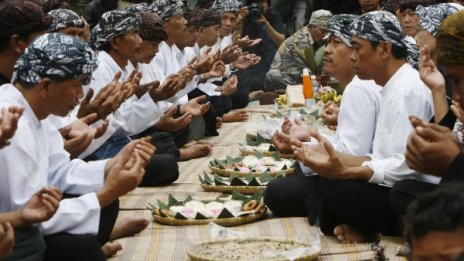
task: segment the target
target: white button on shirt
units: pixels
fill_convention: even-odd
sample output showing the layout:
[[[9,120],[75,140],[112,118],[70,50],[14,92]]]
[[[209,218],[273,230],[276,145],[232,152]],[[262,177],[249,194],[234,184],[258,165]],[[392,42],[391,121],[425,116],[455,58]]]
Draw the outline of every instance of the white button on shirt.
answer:
[[[80,197],[62,200],[56,214],[49,220],[40,224],[41,229],[45,235],[54,234],[60,232],[64,232],[76,234],[98,234],[100,211],[100,207],[98,199],[95,193],[104,185],[104,168],[106,161],[98,161],[87,163],[77,159],[70,161],[68,153],[64,150],[62,137],[58,131],[47,119],[39,121],[29,105],[20,92],[12,84],[2,85],[0,93],[0,107],[6,107],[12,105],[21,105],[25,110],[18,123],[18,128],[12,140],[10,145],[0,150],[0,175],[2,176],[0,184],[0,212],[6,212],[21,209],[35,192],[46,186],[54,186],[58,188],[64,193],[82,195]]]

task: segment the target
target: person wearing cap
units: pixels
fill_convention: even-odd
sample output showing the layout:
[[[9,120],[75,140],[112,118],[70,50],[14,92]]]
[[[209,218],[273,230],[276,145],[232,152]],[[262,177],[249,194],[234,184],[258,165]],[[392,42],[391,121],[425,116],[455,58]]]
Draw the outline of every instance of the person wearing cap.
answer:
[[[418,18],[415,12],[418,5],[425,6],[431,5],[434,3],[433,0],[400,0],[398,4],[399,11],[399,15],[398,19],[399,19],[404,30],[406,35],[410,37],[414,38],[419,30],[419,23]]]
[[[372,152],[367,156],[356,156],[335,150],[329,141],[318,133],[312,132],[311,136],[319,142],[315,145],[302,145],[294,146],[295,155],[320,176],[320,185],[325,193],[321,212],[319,216],[321,229],[325,234],[334,234],[340,242],[358,242],[374,240],[377,233],[388,235],[400,235],[399,221],[389,204],[389,195],[391,188],[397,181],[405,179],[416,179],[431,183],[438,183],[439,179],[433,176],[419,174],[407,166],[404,154],[408,137],[413,130],[408,117],[414,115],[430,120],[433,116],[433,105],[430,90],[420,81],[419,74],[408,62],[417,53],[406,42],[404,33],[398,20],[393,14],[383,11],[375,11],[362,15],[352,23],[350,32],[352,48],[351,58],[355,71],[360,79],[373,80],[382,88],[380,109],[376,124],[376,129],[372,146]]]
[[[68,9],[55,9],[47,13],[54,19],[47,32],[56,32],[73,36],[83,41],[85,41],[84,37],[85,33],[84,29],[85,27],[85,23],[80,16],[73,11]]]
[[[24,51],[27,46],[38,36],[45,33],[48,29],[52,22],[52,18],[44,12],[41,7],[33,1],[12,0],[8,0],[0,3],[0,55],[2,62],[0,65],[0,85],[10,83],[13,73],[13,66],[18,58]]]
[[[406,154],[406,162],[410,168],[422,173],[431,174],[442,178],[440,185],[451,182],[460,182],[464,181],[464,176],[462,171],[464,168],[464,155],[461,149],[462,145],[457,138],[448,127],[428,122],[426,118],[419,117],[411,117],[410,121],[414,128],[408,140]],[[464,32],[462,29],[462,23],[464,20],[464,11],[461,10],[447,17],[437,29],[436,37],[437,43],[437,62],[442,65],[445,73],[443,76],[437,71],[433,72],[434,77],[439,85],[444,86],[446,77],[451,83],[453,98],[451,109],[460,121],[463,122],[464,118],[462,113],[464,109],[463,100],[464,88],[462,85],[464,74],[461,72],[464,67]],[[393,188],[391,195],[391,200],[395,211],[399,216],[403,216],[409,203],[421,194],[435,189],[436,185],[420,182],[403,181],[397,183]]]
[[[59,207],[53,218],[39,224],[47,245],[44,260],[107,260],[101,248],[109,239],[118,211],[117,198],[135,188],[142,178],[144,173],[143,167],[154,150],[148,140],[137,140],[129,145],[113,159],[86,163],[80,160],[69,160],[69,154],[64,150],[61,136],[57,129],[45,119],[52,114],[65,117],[78,103],[83,96],[82,84],[87,82],[97,65],[95,53],[84,43],[72,37],[55,33],[38,37],[17,61],[14,68],[15,75],[14,84],[3,85],[0,106],[20,105],[26,108],[18,123],[18,129],[9,146],[0,151],[0,161],[4,171],[4,181],[0,185],[0,211],[13,211],[22,207],[31,196],[43,186],[55,186],[69,197],[61,201]],[[70,199],[69,195],[78,195]]]
[[[344,96],[340,108],[340,114],[335,116],[338,120],[338,126],[334,137],[329,139],[337,151],[363,156],[372,152],[372,142],[375,131],[375,127],[380,105],[380,87],[371,80],[362,80],[357,77],[350,60],[351,50],[351,35],[349,29],[351,24],[357,16],[353,15],[335,15],[329,23],[327,28],[329,36],[324,55],[324,71],[339,81],[344,89]],[[308,216],[311,224],[315,224],[317,220],[322,197],[322,192],[318,185],[319,177],[300,163],[292,176],[282,179],[274,180],[269,183],[265,192],[264,201],[274,214],[286,216]],[[309,126],[298,120],[293,123],[287,119],[283,125],[282,132],[276,133],[273,138],[273,142],[277,149],[283,153],[292,153],[291,146],[291,137],[307,143],[311,139]]]
[[[277,51],[273,61],[269,70],[266,74],[265,83],[265,90],[272,91],[272,90],[285,89],[287,85],[301,84],[301,74],[304,68],[308,68],[305,57],[301,57],[300,53],[303,53],[305,48],[309,48],[313,49],[315,54],[313,59],[317,65],[316,71],[312,72],[314,74],[320,73],[322,62],[322,57],[324,48],[323,43],[323,39],[326,33],[327,25],[332,17],[333,15],[330,11],[324,10],[318,10],[313,12],[310,20],[307,26],[306,26],[284,41]]]

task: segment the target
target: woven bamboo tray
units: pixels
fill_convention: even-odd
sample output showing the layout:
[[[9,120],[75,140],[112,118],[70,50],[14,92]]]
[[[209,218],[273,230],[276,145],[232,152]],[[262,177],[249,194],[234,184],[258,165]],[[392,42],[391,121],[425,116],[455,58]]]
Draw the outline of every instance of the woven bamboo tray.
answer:
[[[256,155],[257,151],[253,150],[246,150],[242,148],[239,148],[241,153],[244,155]],[[279,153],[279,156],[282,158],[292,159],[295,158],[294,154],[283,154]],[[276,151],[266,151],[261,153],[263,153],[263,156],[270,157],[272,157],[275,152],[276,154]]]
[[[267,209],[265,206],[262,210],[256,213],[244,216],[236,217],[232,218],[212,219],[200,219],[202,220],[196,219],[193,220],[189,219],[186,220],[182,219],[177,219],[169,217],[162,217],[158,215],[153,213],[153,215],[155,222],[166,225],[176,226],[193,225],[204,225],[210,223],[208,222],[213,222],[219,225],[225,226],[227,227],[240,225],[250,223],[261,219],[266,216]]]
[[[263,172],[242,172],[230,170],[221,169],[213,166],[209,165],[209,167],[213,172],[218,174],[221,176],[228,177],[233,174],[235,174],[240,177],[245,177],[248,173],[252,173],[255,177],[259,177]],[[283,171],[286,175],[287,176],[293,174],[294,170],[294,168],[290,168],[286,170],[285,170],[270,172],[267,173],[272,177],[274,177],[278,175]]]
[[[292,240],[284,239],[279,239],[267,237],[254,237],[256,238],[238,239],[227,239],[207,241],[199,243],[190,248],[187,253],[191,260],[196,261],[225,261],[229,259],[217,258],[212,258],[207,256],[203,256],[197,253],[200,248],[206,245],[209,246],[217,244],[221,245],[227,243],[237,241],[237,246],[236,248],[238,252],[245,243],[239,243],[244,241],[249,242],[267,242],[272,241],[282,243],[290,242]],[[310,245],[311,244],[299,243],[308,246],[312,251],[300,257],[291,260],[300,261],[304,261],[315,260],[319,257],[320,253],[320,248],[315,248]],[[289,259],[276,258],[274,259],[265,259],[268,261],[289,261]],[[245,259],[233,259],[236,260],[240,260],[245,261]]]
[[[252,195],[260,191],[266,190],[266,186],[234,186],[220,185],[216,185],[200,184],[202,188],[206,191],[211,192],[232,193],[232,191],[235,191],[245,195]]]

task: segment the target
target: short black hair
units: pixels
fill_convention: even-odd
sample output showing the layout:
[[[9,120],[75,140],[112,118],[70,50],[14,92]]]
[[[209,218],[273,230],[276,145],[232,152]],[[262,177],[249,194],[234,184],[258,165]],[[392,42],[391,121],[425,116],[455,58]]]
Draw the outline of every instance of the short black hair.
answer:
[[[464,228],[464,183],[458,182],[452,182],[443,186],[432,192],[427,193],[420,196],[409,205],[404,221],[405,227],[405,235],[408,241],[411,242],[413,238],[420,238],[433,231],[450,232],[460,228]]]
[[[392,50],[392,54],[394,58],[399,59],[403,59],[407,58],[408,52],[406,47],[402,48],[395,45],[391,45]],[[381,42],[373,42],[371,41],[370,43],[372,48],[375,49],[377,48],[380,43]]]

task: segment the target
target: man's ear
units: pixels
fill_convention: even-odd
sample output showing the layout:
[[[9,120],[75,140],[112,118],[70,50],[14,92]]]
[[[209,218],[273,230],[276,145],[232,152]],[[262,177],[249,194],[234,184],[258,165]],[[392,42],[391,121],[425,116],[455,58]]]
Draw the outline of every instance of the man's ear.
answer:
[[[24,51],[27,47],[28,46],[26,41],[23,39],[17,34],[13,34],[10,39],[10,46],[13,51],[17,54],[20,55],[24,53]]]
[[[45,98],[48,97],[49,93],[49,91],[52,85],[53,85],[53,81],[49,78],[45,77],[47,78],[44,78],[38,83],[37,87],[41,96],[41,97]]]
[[[377,48],[380,53],[380,57],[385,60],[385,59],[389,59],[393,54],[392,53],[392,46],[391,44],[386,42],[383,42],[379,44]]]
[[[109,42],[111,47],[111,49],[118,50],[119,48],[119,37],[115,36],[116,37],[112,37]]]

